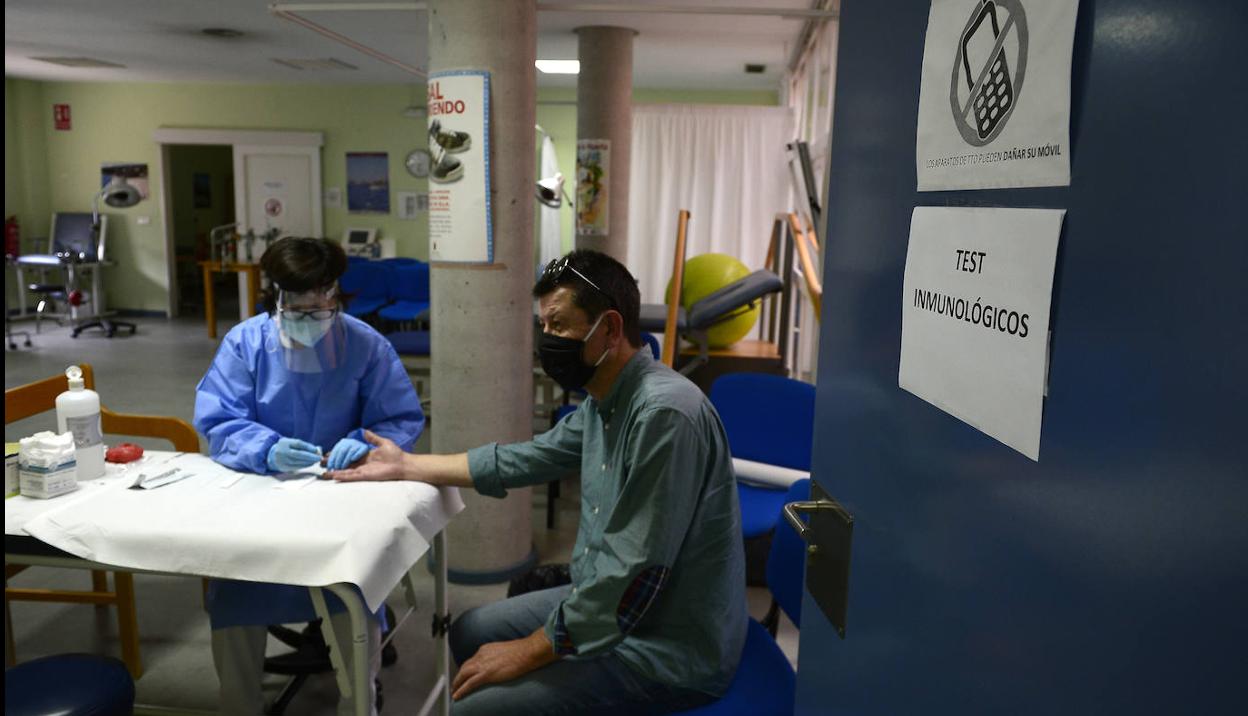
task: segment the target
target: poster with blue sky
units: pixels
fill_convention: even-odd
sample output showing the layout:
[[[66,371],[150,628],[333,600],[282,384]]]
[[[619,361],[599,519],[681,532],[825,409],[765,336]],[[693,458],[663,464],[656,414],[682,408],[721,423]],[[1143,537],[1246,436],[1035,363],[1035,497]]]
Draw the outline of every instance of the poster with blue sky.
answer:
[[[378,213],[389,214],[390,208],[388,154],[383,152],[375,153],[347,153],[347,194],[348,212],[353,213]]]

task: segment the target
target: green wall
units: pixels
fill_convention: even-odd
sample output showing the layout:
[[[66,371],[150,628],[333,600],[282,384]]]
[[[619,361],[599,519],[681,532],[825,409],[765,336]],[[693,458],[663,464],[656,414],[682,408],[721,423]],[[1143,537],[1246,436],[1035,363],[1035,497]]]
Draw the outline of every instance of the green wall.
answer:
[[[147,162],[152,196],[131,209],[110,209],[109,252],[116,264],[106,279],[111,307],[163,312],[167,306],[167,264],[161,207],[160,151],[152,136],[159,127],[323,131],[322,186],[346,190],[345,152],[356,151],[389,152],[391,191],[427,191],[427,182],[410,177],[402,165],[408,151],[425,143],[423,121],[402,117],[401,110],[412,102],[411,85],[226,85],[216,84],[35,82],[5,78],[6,214],[19,216],[24,236],[45,236],[51,211],[88,211],[99,184],[101,162]],[[427,258],[427,224],[424,220],[404,221],[392,215],[348,214],[345,208],[324,208],[325,235],[339,237],[346,226],[376,227],[382,237],[396,238],[399,255]],[[576,109],[574,89],[539,91],[537,121],[553,136],[565,176],[574,178]],[[639,103],[777,104],[776,92],[636,91],[633,99]],[[74,126],[70,132],[53,130],[52,104],[69,103]],[[572,242],[571,209],[565,209],[565,247]]]

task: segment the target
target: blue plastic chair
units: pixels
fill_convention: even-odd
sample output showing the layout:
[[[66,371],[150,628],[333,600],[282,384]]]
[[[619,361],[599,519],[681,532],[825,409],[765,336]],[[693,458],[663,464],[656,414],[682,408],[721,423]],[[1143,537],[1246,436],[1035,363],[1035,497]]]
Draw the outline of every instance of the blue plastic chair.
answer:
[[[784,377],[754,373],[733,373],[721,376],[713,383],[710,398],[724,425],[733,457],[809,472],[812,445],[815,390],[813,385]],[[748,538],[766,535],[776,523],[785,500],[784,490],[739,483],[738,487],[744,537]]]
[[[736,672],[727,692],[716,703],[680,713],[693,716],[790,716],[794,713],[796,676],[787,658],[762,624],[750,618],[744,649]],[[767,583],[773,597],[793,623],[800,629],[801,605],[804,578],[805,544],[781,516],[773,527],[776,531],[768,557]],[[793,484],[785,495],[785,502],[809,499],[810,484],[807,478]]]
[[[65,654],[34,659],[5,670],[5,716],[130,716],[133,712],[135,697],[134,683],[124,664],[115,658],[86,654]]]
[[[430,331],[398,331],[385,336],[400,356],[430,356]]]
[[[652,353],[654,360],[660,360],[661,353],[658,340],[654,335],[648,332],[641,332],[642,341],[648,345]]]
[[[389,273],[393,268],[379,262],[369,261],[367,262],[350,262],[345,273],[339,280],[340,291],[350,296],[347,310],[348,314],[358,318],[362,318],[374,313],[389,303],[388,287],[389,283]]]
[[[411,322],[426,316],[430,306],[430,268],[428,264],[413,260],[409,263],[399,263],[390,265],[388,294],[393,303],[380,309],[377,313],[381,318],[398,322]]]

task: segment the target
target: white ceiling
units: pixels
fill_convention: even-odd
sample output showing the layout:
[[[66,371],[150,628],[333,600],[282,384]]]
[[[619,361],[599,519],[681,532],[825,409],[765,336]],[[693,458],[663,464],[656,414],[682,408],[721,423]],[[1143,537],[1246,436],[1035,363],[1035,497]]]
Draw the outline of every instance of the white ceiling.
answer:
[[[61,81],[220,82],[255,83],[412,83],[417,77],[269,14],[269,0],[5,0],[5,76]],[[538,13],[538,58],[575,59],[578,45],[573,29],[585,25],[619,25],[639,31],[634,48],[634,86],[641,88],[722,89],[777,89],[789,53],[803,24],[801,19],[764,16],[647,13],[646,5],[719,6],[809,8],[810,0],[635,0],[608,3],[622,8],[620,13],[544,11]],[[404,62],[425,69],[427,58],[425,38],[426,12],[364,11],[299,13],[304,17]],[[274,63],[272,58],[295,59],[334,58],[358,66],[359,70],[297,70]],[[121,64],[124,68],[66,68],[30,59],[43,56],[86,57]],[[575,76],[538,75],[539,87],[575,87]],[[246,33],[237,39],[214,39],[199,32],[208,27],[226,27]],[[745,63],[766,64],[765,74],[744,74]]]

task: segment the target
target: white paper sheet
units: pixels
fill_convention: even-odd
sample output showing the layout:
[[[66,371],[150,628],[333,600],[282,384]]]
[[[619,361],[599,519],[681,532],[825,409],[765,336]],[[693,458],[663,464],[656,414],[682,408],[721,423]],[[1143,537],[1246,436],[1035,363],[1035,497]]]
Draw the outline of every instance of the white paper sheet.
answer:
[[[1069,125],[1072,51],[1078,0],[932,0],[923,58],[916,149],[918,191],[1070,185]]]
[[[1047,366],[1048,331],[1055,258],[1065,210],[919,207],[913,213],[903,286],[899,386],[1033,459],[1038,461]]]
[[[409,482],[345,483],[314,479],[296,489],[276,489],[272,476],[237,475],[201,455],[185,455],[179,460],[196,471],[195,476],[154,490],[128,490],[124,479],[113,481],[58,509],[49,510],[25,523],[25,531],[44,542],[82,558],[133,569],[308,586],[349,583],[358,585],[371,611],[377,609],[391,589],[428,548],[431,540],[464,506],[457,490]],[[219,489],[223,480],[237,481],[229,490]],[[6,504],[6,533],[9,512]]]

